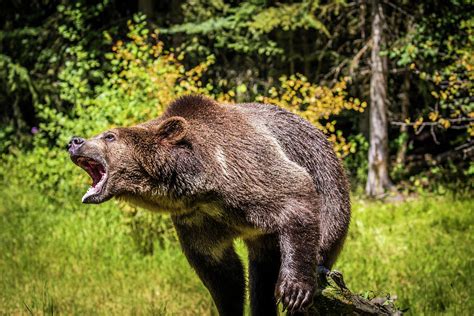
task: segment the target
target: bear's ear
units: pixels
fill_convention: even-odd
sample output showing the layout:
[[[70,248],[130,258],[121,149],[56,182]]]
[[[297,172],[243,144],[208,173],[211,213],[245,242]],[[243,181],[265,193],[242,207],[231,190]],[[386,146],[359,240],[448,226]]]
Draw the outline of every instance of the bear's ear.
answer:
[[[179,142],[186,136],[189,125],[187,121],[181,117],[175,116],[167,119],[160,123],[155,129],[158,136],[160,140],[165,140],[170,143],[174,144]]]

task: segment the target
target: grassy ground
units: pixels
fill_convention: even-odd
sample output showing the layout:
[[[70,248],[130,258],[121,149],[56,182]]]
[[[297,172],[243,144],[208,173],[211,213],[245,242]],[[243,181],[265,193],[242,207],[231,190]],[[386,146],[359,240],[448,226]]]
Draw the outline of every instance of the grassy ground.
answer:
[[[4,187],[0,192],[0,314],[56,313],[67,314],[84,314],[193,315],[215,314],[209,295],[189,267],[177,245],[170,244],[158,249],[153,256],[143,256],[137,251],[132,239],[124,229],[123,218],[113,202],[99,206],[82,206],[77,198],[62,205],[69,209],[77,203],[76,211],[63,211],[60,203],[52,203],[39,198],[34,192],[14,192]],[[434,314],[469,315],[474,313],[472,280],[474,268],[473,233],[474,218],[473,199],[427,196],[412,201],[395,204],[377,202],[355,201],[350,234],[336,268],[342,271],[350,288],[358,292],[390,293],[398,297],[398,305],[409,310],[411,315]]]
[[[472,315],[474,311],[473,297],[474,293],[474,252],[473,248],[474,234],[474,199],[455,199],[448,197],[425,196],[416,200],[395,204],[356,201],[349,237],[336,267],[344,273],[348,286],[354,291],[361,293],[370,290],[379,294],[387,292],[398,297],[398,306],[409,309],[411,315],[429,315],[438,314],[461,315]]]

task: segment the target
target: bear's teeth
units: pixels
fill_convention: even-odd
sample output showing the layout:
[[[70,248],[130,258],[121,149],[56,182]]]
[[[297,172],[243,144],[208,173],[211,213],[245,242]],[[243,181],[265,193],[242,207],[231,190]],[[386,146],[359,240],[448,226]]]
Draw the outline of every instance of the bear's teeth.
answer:
[[[104,173],[101,178],[99,182],[94,186],[90,186],[89,188],[82,198],[82,202],[84,203],[88,198],[92,196],[100,193],[107,177],[106,175],[108,174]]]
[[[86,200],[88,198],[93,195],[97,193],[96,190],[96,188],[91,186],[87,191],[82,198],[82,200],[83,204]]]

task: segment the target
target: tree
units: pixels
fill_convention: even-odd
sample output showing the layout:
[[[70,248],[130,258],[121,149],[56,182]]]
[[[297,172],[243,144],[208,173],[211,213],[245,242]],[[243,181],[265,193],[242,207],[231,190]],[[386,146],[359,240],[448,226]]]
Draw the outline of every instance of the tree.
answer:
[[[372,40],[371,63],[370,98],[370,143],[368,161],[369,159],[368,177],[366,185],[366,194],[369,196],[377,196],[383,194],[391,185],[388,173],[388,135],[387,112],[387,65],[386,57],[381,55],[381,48],[385,45],[383,32],[386,26],[383,14],[383,10],[382,3],[378,0],[372,0]]]

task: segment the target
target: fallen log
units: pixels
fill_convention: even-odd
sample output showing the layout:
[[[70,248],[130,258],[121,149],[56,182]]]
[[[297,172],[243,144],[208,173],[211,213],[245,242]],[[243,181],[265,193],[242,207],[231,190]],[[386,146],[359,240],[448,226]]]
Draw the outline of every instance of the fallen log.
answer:
[[[313,300],[313,304],[310,308],[307,314],[313,316],[350,315],[384,315],[397,316],[402,315],[401,311],[395,307],[393,300],[390,296],[384,297],[378,297],[369,299],[357,294],[352,293],[347,287],[340,272],[336,271],[330,271],[321,267],[318,271],[319,286],[320,290],[315,296]]]

